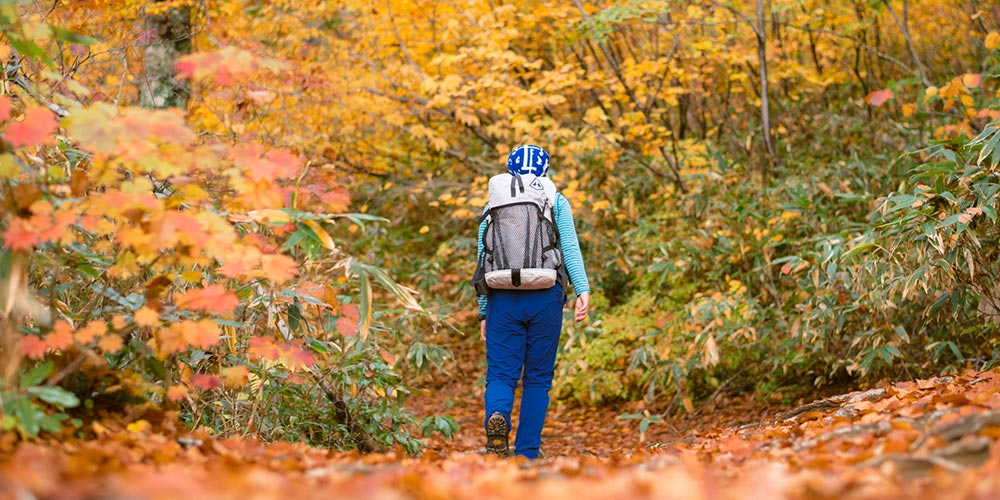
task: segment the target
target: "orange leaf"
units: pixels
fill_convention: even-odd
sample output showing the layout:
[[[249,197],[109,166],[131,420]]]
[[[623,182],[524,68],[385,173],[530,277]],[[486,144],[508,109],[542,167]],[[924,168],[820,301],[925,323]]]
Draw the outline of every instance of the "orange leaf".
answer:
[[[127,327],[127,321],[123,315],[117,314],[111,317],[111,323],[112,327],[116,330],[121,330]]]
[[[245,385],[248,379],[249,373],[249,369],[244,366],[231,366],[233,367],[222,368],[221,373],[225,387],[239,387]]]
[[[295,371],[307,368],[315,363],[315,357],[310,353],[301,347],[302,341],[300,340],[291,343],[285,344],[281,346],[280,359],[290,371]]]
[[[174,385],[167,389],[167,392],[166,396],[168,400],[176,402],[184,399],[188,394],[188,387],[181,385]]]
[[[72,334],[73,328],[67,321],[60,319],[61,320],[56,320],[53,324],[51,332],[48,335],[47,339],[58,334]],[[80,343],[86,343],[85,341]]]
[[[25,335],[20,340],[19,345],[21,353],[32,359],[39,359],[44,356],[46,349],[46,343],[39,337],[31,335]]]
[[[279,355],[278,347],[273,339],[265,337],[254,337],[249,340],[249,345],[248,354],[252,356],[264,358],[265,360],[272,361],[278,359]]]
[[[330,211],[335,213],[345,211],[349,206],[351,201],[350,194],[346,188],[342,186],[338,186],[330,189],[319,196],[320,201],[326,205]]]
[[[172,354],[183,351],[185,346],[183,331],[176,328],[163,328],[155,331],[154,336],[156,351],[159,358],[163,359]]]
[[[146,305],[135,312],[133,316],[133,319],[136,325],[144,327],[149,327],[156,326],[159,322],[159,316],[157,312]]]
[[[121,349],[123,345],[123,341],[120,336],[113,334],[103,335],[98,342],[98,347],[102,352],[110,354],[116,352]]]
[[[345,337],[354,337],[359,332],[357,321],[353,321],[349,318],[342,316],[336,320],[336,328],[339,333]]]
[[[50,134],[56,130],[57,124],[53,113],[45,107],[39,106],[32,106],[26,110],[24,119],[20,122],[13,122],[8,125],[5,132],[6,139],[15,147],[41,144],[45,142]]]
[[[12,106],[10,100],[5,96],[0,96],[0,121],[4,121],[10,118],[11,114]]]
[[[90,322],[84,327],[78,330],[75,335],[77,342],[84,344],[88,344],[96,338],[99,337],[107,332],[107,326],[102,320],[95,320]]]
[[[968,73],[963,75],[963,84],[968,88],[976,88],[980,86],[982,82],[982,76],[983,75],[979,74]]]
[[[342,335],[346,337],[351,337],[356,336],[359,330],[358,325],[359,313],[356,305],[352,304],[345,304],[341,306],[341,316],[337,319],[336,324],[337,331]]]
[[[204,319],[197,322],[188,321],[175,325],[183,330],[183,336],[185,343],[192,346],[207,349],[219,342],[219,326],[211,320]]]
[[[23,250],[32,251],[35,245],[41,243],[39,233],[27,219],[16,217],[9,220],[7,227],[3,233],[3,239],[5,246],[13,250]]]
[[[298,263],[286,255],[274,254],[270,255],[263,255],[261,258],[261,266],[264,271],[264,276],[268,278],[272,283],[283,283],[298,274]]]
[[[48,348],[55,350],[64,350],[73,345],[73,335],[67,327],[66,329],[61,329],[55,330],[46,336],[44,340]]]
[[[229,313],[233,312],[239,303],[238,298],[219,284],[215,284],[199,289],[195,289],[189,290],[183,293],[175,299],[175,304],[179,307],[185,309],[196,309],[210,312]]]
[[[341,312],[342,316],[346,317],[355,322],[357,322],[360,316],[357,306],[353,304],[345,304],[341,306]]]
[[[865,99],[869,104],[875,106],[880,106],[886,102],[890,99],[894,97],[894,92],[890,89],[884,89],[882,90],[874,91],[867,95]]]

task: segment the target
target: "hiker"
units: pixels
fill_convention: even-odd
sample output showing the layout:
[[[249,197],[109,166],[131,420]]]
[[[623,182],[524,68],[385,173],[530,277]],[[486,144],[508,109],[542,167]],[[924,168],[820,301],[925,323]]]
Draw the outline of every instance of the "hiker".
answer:
[[[474,282],[477,286],[481,335],[486,344],[487,364],[485,397],[487,451],[506,458],[509,454],[508,436],[511,429],[511,414],[516,386],[521,380],[522,388],[519,422],[515,440],[515,454],[533,460],[538,457],[542,430],[547,410],[562,322],[562,312],[567,296],[567,280],[571,283],[576,294],[574,319],[578,322],[587,319],[590,290],[569,202],[548,179],[549,154],[537,145],[522,145],[511,151],[507,162],[508,174],[495,175],[490,181],[490,198],[478,230],[478,249],[479,265]],[[544,208],[537,210],[515,198],[529,196]],[[528,236],[511,236],[511,232],[527,232]],[[496,198],[504,199],[501,206]]]

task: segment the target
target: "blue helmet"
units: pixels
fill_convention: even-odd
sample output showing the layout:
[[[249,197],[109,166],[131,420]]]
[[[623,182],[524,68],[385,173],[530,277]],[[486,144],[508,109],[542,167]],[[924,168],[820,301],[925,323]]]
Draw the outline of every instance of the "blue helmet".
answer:
[[[546,176],[549,168],[550,159],[548,154],[545,150],[538,146],[529,144],[520,146],[514,149],[508,157],[507,164],[508,171],[513,175],[529,174],[533,174],[540,177]]]

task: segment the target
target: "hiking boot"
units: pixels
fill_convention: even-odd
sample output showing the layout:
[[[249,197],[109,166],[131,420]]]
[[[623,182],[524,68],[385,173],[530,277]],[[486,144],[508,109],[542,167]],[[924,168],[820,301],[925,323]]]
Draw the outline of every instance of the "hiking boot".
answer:
[[[504,458],[509,457],[509,449],[508,438],[509,430],[507,422],[503,415],[498,412],[493,412],[490,416],[486,424],[486,434],[487,438],[486,451]]]

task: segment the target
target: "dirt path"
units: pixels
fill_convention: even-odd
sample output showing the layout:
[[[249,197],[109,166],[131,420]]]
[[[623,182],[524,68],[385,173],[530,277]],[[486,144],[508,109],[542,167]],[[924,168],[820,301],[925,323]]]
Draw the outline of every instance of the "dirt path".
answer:
[[[787,406],[761,403],[750,398],[732,398],[723,395],[699,409],[695,415],[662,419],[641,433],[639,419],[625,419],[621,416],[640,414],[645,410],[641,402],[613,404],[589,407],[562,401],[552,401],[542,436],[542,452],[549,458],[561,456],[588,456],[604,458],[628,454],[652,445],[680,440],[701,429],[753,423],[784,410]],[[450,440],[438,434],[425,439],[428,444],[428,452],[440,457],[453,453],[482,452],[485,440],[482,422],[484,418],[483,402],[485,367],[483,344],[477,340],[456,338],[450,342],[456,362],[448,368],[449,374],[423,378],[407,401],[406,407],[419,417],[435,414],[452,416],[461,428]],[[512,446],[516,428],[520,393],[518,389],[513,416]]]

